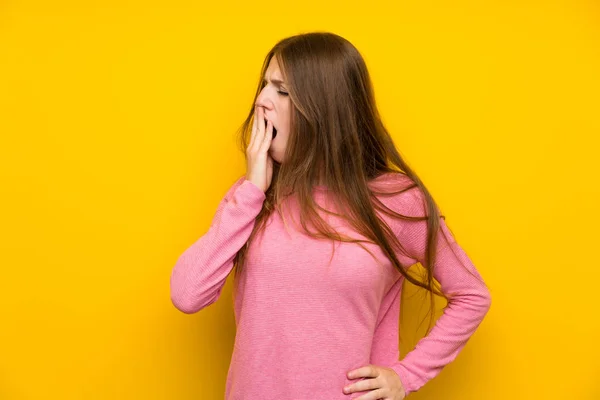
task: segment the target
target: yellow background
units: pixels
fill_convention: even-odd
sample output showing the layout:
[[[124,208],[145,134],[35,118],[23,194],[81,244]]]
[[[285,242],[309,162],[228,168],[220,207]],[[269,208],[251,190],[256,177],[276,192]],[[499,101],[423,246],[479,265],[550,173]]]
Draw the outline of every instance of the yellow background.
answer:
[[[596,254],[599,218],[600,6],[592,1],[461,1],[353,2],[341,1],[212,3],[175,1],[50,2],[17,0],[0,2],[0,164],[1,168],[0,399],[222,399],[235,331],[231,299],[231,276],[219,302],[192,316],[177,311],[169,301],[169,275],[178,255],[205,231],[224,192],[246,168],[234,141],[235,131],[249,110],[263,56],[278,39],[295,33],[326,29],[350,39],[363,53],[372,74],[379,108],[400,150],[428,186],[447,216],[447,222],[490,286],[493,300],[489,314],[458,358],[410,399],[600,399],[600,326],[598,306],[599,265]],[[403,335],[414,336],[420,307],[414,297],[405,300]],[[403,343],[403,354],[418,337]]]

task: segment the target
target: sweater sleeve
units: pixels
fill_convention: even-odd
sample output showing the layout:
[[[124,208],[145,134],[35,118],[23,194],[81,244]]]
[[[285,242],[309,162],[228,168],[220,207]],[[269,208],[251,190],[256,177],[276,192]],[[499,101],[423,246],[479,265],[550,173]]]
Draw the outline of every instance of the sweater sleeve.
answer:
[[[399,375],[407,394],[418,390],[426,383],[438,375],[445,366],[454,360],[478,327],[491,306],[491,296],[484,282],[473,263],[464,250],[456,241],[446,224],[444,219],[440,217],[440,228],[437,234],[436,260],[433,277],[440,283],[442,292],[446,294],[453,294],[444,309],[443,314],[439,317],[429,333],[417,343],[414,349],[407,353],[401,361],[397,359],[389,366]],[[425,258],[425,250],[427,238],[427,220],[417,221],[397,220],[396,233],[400,242],[413,260],[422,264]],[[413,216],[426,216],[426,212],[424,194],[416,187],[401,194],[399,204],[400,214]],[[397,346],[392,349],[397,352]]]
[[[180,255],[172,271],[170,281],[171,300],[175,307],[184,313],[191,314],[197,312],[215,302],[218,298],[229,274],[233,268],[234,257],[249,238],[255,223],[255,219],[261,210],[266,197],[264,191],[243,176],[232,185],[219,204],[208,231],[203,235]]]

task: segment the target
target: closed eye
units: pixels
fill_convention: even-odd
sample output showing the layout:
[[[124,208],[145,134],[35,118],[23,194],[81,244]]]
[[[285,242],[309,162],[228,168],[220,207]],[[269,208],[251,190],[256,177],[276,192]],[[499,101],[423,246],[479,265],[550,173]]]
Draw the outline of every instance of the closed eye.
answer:
[[[288,96],[289,94],[289,93],[282,91],[278,91],[278,93],[284,96]]]

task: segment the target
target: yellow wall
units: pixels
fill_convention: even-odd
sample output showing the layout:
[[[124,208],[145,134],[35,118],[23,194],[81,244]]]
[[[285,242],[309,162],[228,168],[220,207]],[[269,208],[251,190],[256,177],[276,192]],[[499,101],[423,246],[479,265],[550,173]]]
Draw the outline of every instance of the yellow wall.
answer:
[[[51,2],[15,0],[0,4],[0,171],[1,177],[0,399],[222,399],[235,330],[231,302],[231,278],[218,302],[192,317],[178,312],[169,301],[169,275],[178,255],[206,230],[222,194],[246,168],[232,138],[249,108],[263,56],[278,39],[301,31],[329,30],[347,37],[363,52],[371,71],[380,110],[400,149],[437,198],[457,238],[473,259],[492,290],[493,304],[486,320],[456,360],[411,399],[600,399],[600,328],[597,284],[600,274],[595,249],[598,238],[598,149],[600,98],[600,6],[591,1],[374,2],[343,1],[214,3],[153,1]],[[404,332],[409,338],[416,330],[418,308],[415,299],[407,299]]]

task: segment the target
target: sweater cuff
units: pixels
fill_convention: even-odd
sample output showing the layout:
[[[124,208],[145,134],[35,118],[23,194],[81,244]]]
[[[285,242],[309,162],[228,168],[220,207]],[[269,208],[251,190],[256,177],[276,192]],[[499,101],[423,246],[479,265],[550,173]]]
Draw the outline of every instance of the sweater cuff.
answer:
[[[251,192],[255,195],[260,199],[262,200],[266,199],[266,195],[264,191],[257,186],[251,181],[245,178],[244,178],[240,186],[246,188],[243,190],[247,190]]]
[[[409,394],[418,390],[420,386],[416,384],[412,378],[410,373],[402,363],[401,361],[397,361],[388,367],[392,369],[396,372],[400,379],[403,387],[405,391],[405,397]]]

